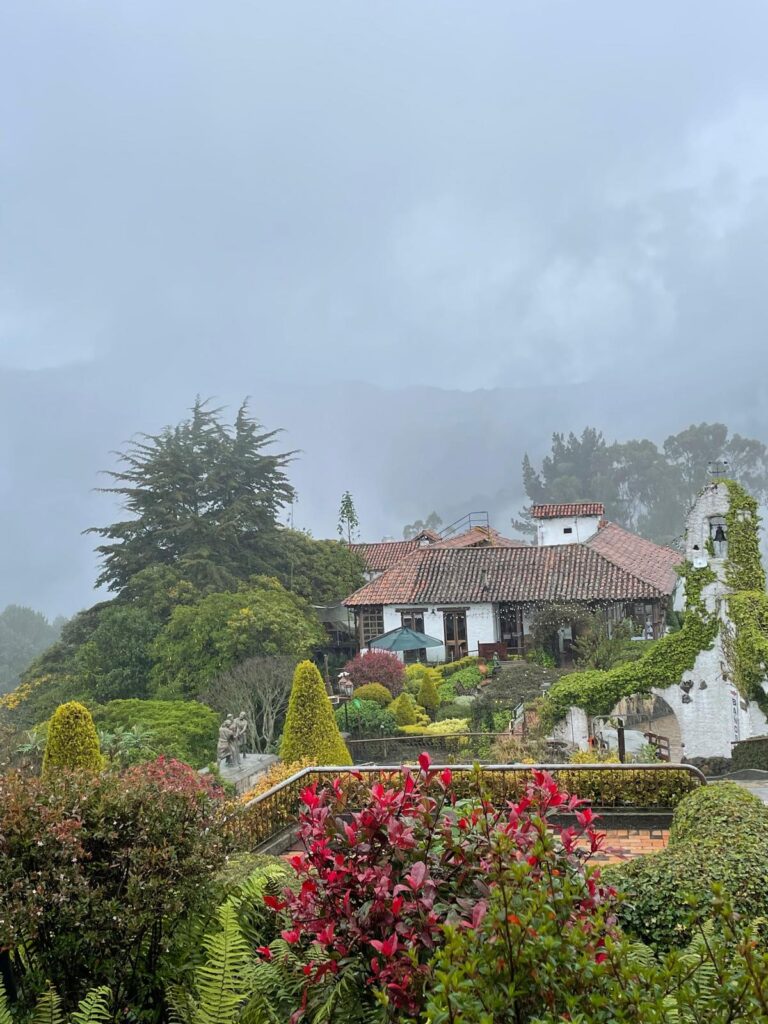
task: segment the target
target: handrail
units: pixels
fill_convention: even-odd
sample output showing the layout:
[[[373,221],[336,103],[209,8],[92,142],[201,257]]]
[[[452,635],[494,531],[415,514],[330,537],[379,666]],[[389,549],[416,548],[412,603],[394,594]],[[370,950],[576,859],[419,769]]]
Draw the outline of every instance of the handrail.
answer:
[[[684,763],[661,763],[635,764],[604,762],[571,764],[566,762],[529,764],[521,763],[495,764],[430,764],[430,771],[439,771],[449,769],[453,772],[471,772],[478,766],[482,772],[520,773],[538,771],[556,772],[611,771],[648,771],[657,772],[684,771],[698,779],[702,785],[707,785],[707,779],[701,770],[695,765]],[[403,771],[403,765],[350,765],[340,766],[306,767],[245,803],[243,807],[247,810],[307,776],[312,775],[364,774],[379,772],[394,773]]]

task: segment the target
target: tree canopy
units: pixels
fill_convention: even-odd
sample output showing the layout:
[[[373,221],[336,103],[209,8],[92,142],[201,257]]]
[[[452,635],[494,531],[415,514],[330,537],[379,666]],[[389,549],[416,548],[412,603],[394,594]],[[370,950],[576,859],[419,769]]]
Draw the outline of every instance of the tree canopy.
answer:
[[[30,608],[16,605],[8,605],[0,615],[0,693],[12,689],[18,682],[23,672],[38,655],[56,641],[61,631],[62,621],[51,624],[44,615]]]
[[[194,697],[206,690],[217,676],[239,662],[256,655],[286,655],[305,656],[325,641],[324,633],[315,615],[306,603],[283,588],[277,580],[260,576],[238,591],[211,593],[193,606],[178,605],[153,645],[154,664],[151,674],[153,693],[158,696]]]
[[[107,472],[115,484],[101,490],[118,496],[131,517],[105,527],[94,527],[88,530],[106,541],[97,547],[103,566],[96,584],[120,592],[139,571],[158,565],[174,566],[184,578],[205,590],[223,590],[262,570],[265,546],[277,531],[277,516],[295,495],[284,470],[295,453],[270,451],[278,432],[264,430],[242,403],[231,428],[222,421],[219,410],[198,399],[192,408],[190,418],[155,435],[143,434],[117,455],[124,468]]]
[[[523,485],[531,504],[549,502],[604,501],[607,518],[660,543],[673,544],[682,532],[685,514],[696,495],[709,479],[711,462],[720,460],[727,463],[727,476],[738,480],[761,501],[768,497],[768,447],[760,441],[732,434],[724,424],[701,423],[669,436],[660,447],[648,439],[608,443],[601,432],[586,426],[581,435],[557,433],[553,434],[551,450],[537,470],[526,453],[522,467]],[[527,508],[514,523],[519,530],[533,531]]]

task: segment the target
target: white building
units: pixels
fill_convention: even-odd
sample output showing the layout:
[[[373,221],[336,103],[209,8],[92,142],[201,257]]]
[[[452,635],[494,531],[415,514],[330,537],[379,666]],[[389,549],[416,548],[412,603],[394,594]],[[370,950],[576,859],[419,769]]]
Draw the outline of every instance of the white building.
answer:
[[[605,509],[602,503],[582,503],[538,504],[532,507],[531,516],[535,523],[537,532],[537,545],[542,546],[581,543],[585,543],[597,533],[604,516]]]

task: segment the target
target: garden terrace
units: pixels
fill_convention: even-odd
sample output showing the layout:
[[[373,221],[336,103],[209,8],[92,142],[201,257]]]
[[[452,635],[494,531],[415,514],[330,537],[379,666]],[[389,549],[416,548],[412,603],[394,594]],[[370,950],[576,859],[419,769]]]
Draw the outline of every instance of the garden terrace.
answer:
[[[435,772],[450,767],[454,789],[459,797],[485,795],[496,805],[519,799],[532,779],[533,772],[544,770],[551,774],[559,786],[588,800],[601,815],[603,826],[623,829],[627,834],[638,829],[667,829],[673,810],[684,796],[706,784],[705,776],[694,766],[669,764],[633,765],[599,763],[594,764],[496,765],[433,765]],[[366,790],[362,782],[388,781],[402,773],[399,766],[362,765],[353,767],[306,768],[249,801],[233,825],[238,831],[239,842],[255,852],[274,852],[290,845],[299,815],[302,793],[308,785],[341,779],[349,812],[358,810],[361,795]]]

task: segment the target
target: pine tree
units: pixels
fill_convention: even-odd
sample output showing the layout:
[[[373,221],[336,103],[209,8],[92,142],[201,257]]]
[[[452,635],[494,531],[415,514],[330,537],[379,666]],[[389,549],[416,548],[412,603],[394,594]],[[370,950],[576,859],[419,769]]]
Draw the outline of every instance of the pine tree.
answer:
[[[274,454],[265,451],[274,441],[278,431],[265,432],[242,404],[232,429],[223,424],[217,411],[198,398],[188,420],[153,435],[142,435],[122,453],[117,453],[125,468],[108,473],[115,485],[101,490],[119,496],[131,519],[87,531],[106,539],[97,549],[102,559],[102,570],[96,585],[106,584],[111,590],[121,591],[137,573],[151,566],[170,565],[202,589],[220,590],[261,570],[265,549],[277,532],[277,518],[281,509],[292,500],[293,492],[284,471],[294,452]]]
[[[339,512],[339,518],[337,528],[339,535],[342,539],[346,536],[347,543],[351,544],[353,540],[359,538],[359,522],[351,493],[347,489],[342,496]]]
[[[280,752],[281,759],[287,763],[307,759],[320,766],[349,765],[353,762],[339,730],[320,672],[312,662],[307,660],[299,663],[295,671],[288,707]]]
[[[58,707],[51,718],[43,761],[42,772],[44,777],[50,777],[60,770],[73,770],[95,772],[101,771],[103,765],[98,736],[90,711],[82,704],[72,701]]]

